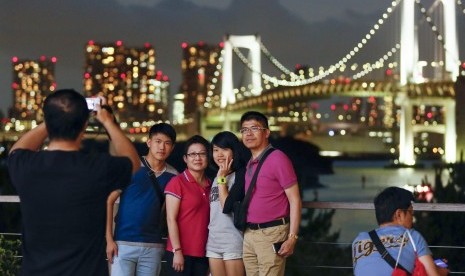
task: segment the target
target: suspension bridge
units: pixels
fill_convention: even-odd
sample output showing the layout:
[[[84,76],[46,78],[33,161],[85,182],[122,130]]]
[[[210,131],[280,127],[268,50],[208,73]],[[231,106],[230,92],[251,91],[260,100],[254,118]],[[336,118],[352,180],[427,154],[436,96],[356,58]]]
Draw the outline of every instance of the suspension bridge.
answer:
[[[457,25],[457,15],[465,17],[465,7],[461,1],[449,0],[436,1],[427,9],[420,0],[397,0],[392,3],[354,47],[338,61],[327,67],[318,66],[316,70],[304,67],[291,70],[271,54],[258,35],[248,35],[244,36],[228,35],[224,37],[224,44],[216,76],[222,76],[212,81],[204,106],[199,107],[202,119],[200,128],[202,133],[221,130],[238,131],[240,114],[248,110],[259,110],[268,115],[273,126],[279,130],[285,123],[307,125],[311,130],[315,114],[312,105],[316,102],[334,97],[343,97],[363,99],[378,99],[378,105],[382,105],[381,126],[399,133],[398,144],[399,162],[406,165],[415,165],[414,142],[414,133],[419,132],[431,132],[444,134],[444,162],[455,162],[457,158],[456,103],[456,91],[454,84],[460,73],[461,62],[459,56]],[[384,53],[368,62],[355,62],[357,56],[364,52],[375,52],[369,48],[370,44],[387,25],[392,18],[399,18],[400,26],[392,46],[386,48]],[[413,111],[420,106],[437,106],[441,111],[443,119],[433,124],[416,124]],[[244,68],[249,83],[238,88],[234,88],[233,63],[235,57]],[[425,56],[422,46],[421,36],[425,31],[435,46],[426,61],[419,59]],[[277,70],[279,75],[275,76],[262,72],[261,61],[262,54]],[[220,101],[213,100],[214,90],[220,91]],[[375,76],[383,71],[381,79]],[[248,54],[243,54],[243,49],[248,50]],[[390,25],[399,25],[397,21]]]

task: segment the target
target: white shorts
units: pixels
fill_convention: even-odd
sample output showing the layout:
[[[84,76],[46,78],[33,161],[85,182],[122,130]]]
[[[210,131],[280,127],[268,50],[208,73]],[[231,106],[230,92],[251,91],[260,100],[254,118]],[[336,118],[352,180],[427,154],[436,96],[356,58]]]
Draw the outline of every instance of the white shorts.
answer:
[[[210,251],[207,251],[206,253],[206,257],[211,258],[219,259],[228,260],[242,259],[242,253],[218,253]]]

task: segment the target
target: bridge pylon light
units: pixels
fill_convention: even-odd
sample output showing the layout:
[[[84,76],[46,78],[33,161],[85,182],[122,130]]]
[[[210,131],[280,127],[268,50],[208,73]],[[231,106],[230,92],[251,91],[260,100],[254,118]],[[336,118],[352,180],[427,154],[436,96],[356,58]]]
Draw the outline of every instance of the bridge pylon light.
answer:
[[[249,70],[252,76],[252,87],[251,91],[253,95],[260,95],[262,91],[261,76],[261,60],[260,37],[256,35],[236,36],[238,35],[226,35],[224,38],[224,47],[222,52],[223,60],[223,73],[221,97],[221,107],[223,108],[228,104],[235,103],[235,95],[233,89],[233,85],[232,54],[233,48],[245,48],[250,50],[249,54],[252,70]]]

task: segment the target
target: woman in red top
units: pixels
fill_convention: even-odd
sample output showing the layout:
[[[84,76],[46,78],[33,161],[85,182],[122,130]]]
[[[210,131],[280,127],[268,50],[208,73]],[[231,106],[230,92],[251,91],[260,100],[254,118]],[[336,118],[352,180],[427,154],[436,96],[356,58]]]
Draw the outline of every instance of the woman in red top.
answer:
[[[168,275],[207,275],[208,271],[208,260],[205,256],[205,251],[208,234],[209,214],[209,197],[211,184],[205,173],[210,155],[209,150],[210,146],[208,141],[201,136],[195,135],[186,142],[183,159],[187,166],[186,170],[177,176],[172,178],[165,189],[168,230],[167,256],[168,270]]]

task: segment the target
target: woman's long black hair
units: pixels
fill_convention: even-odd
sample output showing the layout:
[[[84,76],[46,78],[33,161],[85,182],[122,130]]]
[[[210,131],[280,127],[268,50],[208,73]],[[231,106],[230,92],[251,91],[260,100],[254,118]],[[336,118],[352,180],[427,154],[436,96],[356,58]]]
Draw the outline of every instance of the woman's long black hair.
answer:
[[[214,136],[211,142],[212,150],[213,152],[213,146],[219,147],[223,149],[231,149],[233,153],[233,162],[231,166],[231,171],[236,171],[240,168],[244,167],[246,163],[247,154],[247,150],[243,144],[242,144],[234,133],[228,131],[220,132]],[[216,168],[214,169],[219,169],[215,162],[210,163]]]

